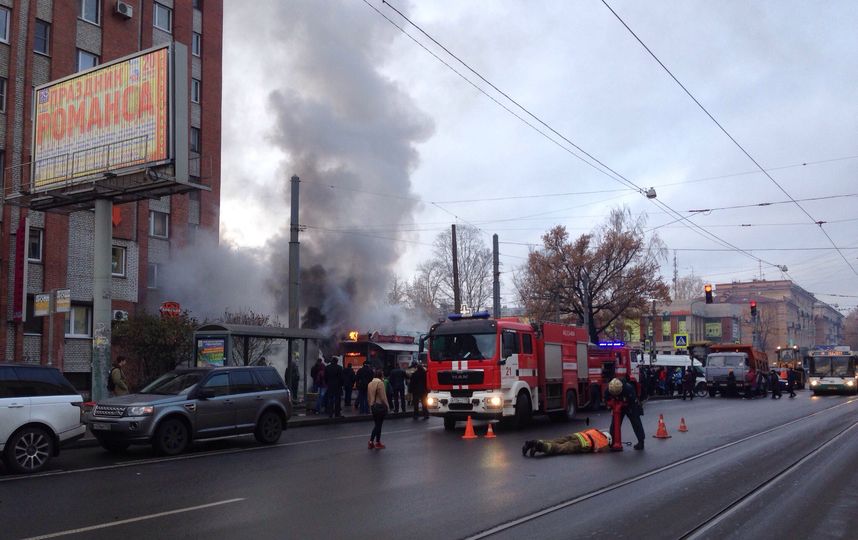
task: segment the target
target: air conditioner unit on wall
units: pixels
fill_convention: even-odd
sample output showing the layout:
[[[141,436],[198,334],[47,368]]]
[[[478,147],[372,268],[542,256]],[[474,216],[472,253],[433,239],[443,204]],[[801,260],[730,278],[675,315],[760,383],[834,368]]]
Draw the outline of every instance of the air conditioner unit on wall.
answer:
[[[133,7],[129,4],[125,2],[121,1],[117,1],[115,7],[115,13],[119,15],[124,18],[129,19],[133,17]]]
[[[129,314],[127,311],[123,310],[113,310],[113,320],[119,321],[123,321],[128,320]]]

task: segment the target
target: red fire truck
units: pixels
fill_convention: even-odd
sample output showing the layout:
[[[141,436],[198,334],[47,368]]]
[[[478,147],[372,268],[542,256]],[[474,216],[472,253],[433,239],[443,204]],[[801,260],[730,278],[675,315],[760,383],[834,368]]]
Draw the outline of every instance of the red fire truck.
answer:
[[[568,418],[573,417],[579,408],[600,406],[608,382],[613,378],[631,375],[629,349],[620,343],[610,343],[600,347],[589,343],[587,331],[580,327],[547,322],[534,326],[515,318],[490,319],[487,313],[478,313],[467,317],[452,314],[448,320],[435,324],[428,335],[428,385],[430,390],[426,403],[431,415],[443,417],[445,429],[453,430],[457,421],[468,418],[510,420],[517,425],[527,424],[533,414],[542,413]]]

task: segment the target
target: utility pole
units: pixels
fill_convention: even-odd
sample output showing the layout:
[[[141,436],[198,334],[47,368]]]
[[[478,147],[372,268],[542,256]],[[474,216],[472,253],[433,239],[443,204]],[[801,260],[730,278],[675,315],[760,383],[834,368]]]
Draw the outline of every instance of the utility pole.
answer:
[[[461,303],[459,283],[458,267],[457,244],[456,225],[452,224],[452,260],[454,307],[454,313],[461,313]]]
[[[300,284],[299,245],[299,187],[300,181],[298,175],[293,175],[290,180],[291,196],[290,234],[289,251],[288,321],[289,329],[295,329],[299,327],[299,296]],[[287,373],[292,374],[293,364],[297,359],[297,350],[293,355],[293,339],[288,339],[287,344]],[[306,372],[306,357],[304,367]],[[306,393],[306,379],[305,381],[305,395]],[[292,397],[297,400],[297,395]]]
[[[501,316],[500,288],[499,255],[499,239],[497,234],[493,234],[493,317],[497,319]]]

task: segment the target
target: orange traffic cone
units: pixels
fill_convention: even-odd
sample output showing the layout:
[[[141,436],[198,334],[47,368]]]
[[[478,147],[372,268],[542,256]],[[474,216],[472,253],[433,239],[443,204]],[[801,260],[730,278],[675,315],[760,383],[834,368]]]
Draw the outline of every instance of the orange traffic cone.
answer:
[[[680,432],[686,432],[689,430],[688,429],[685,422],[684,417],[682,417],[680,423],[678,430]]]
[[[659,414],[658,426],[657,431],[655,435],[652,436],[655,438],[665,439],[672,437],[667,433],[665,422],[664,424],[663,414]]]
[[[484,438],[496,438],[496,436],[493,431],[492,425],[490,422],[488,426],[487,432]]]
[[[468,416],[465,432],[461,439],[478,439],[474,431],[472,420],[470,416]]]

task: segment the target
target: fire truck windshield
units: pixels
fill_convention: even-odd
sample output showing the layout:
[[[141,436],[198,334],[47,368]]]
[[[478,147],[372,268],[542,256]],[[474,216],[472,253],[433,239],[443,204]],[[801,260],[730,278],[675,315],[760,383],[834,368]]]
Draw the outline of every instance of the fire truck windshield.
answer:
[[[430,357],[433,361],[456,360],[479,360],[490,359],[495,356],[497,340],[497,334],[474,334],[468,333],[466,334],[446,334],[433,336],[430,345]]]

